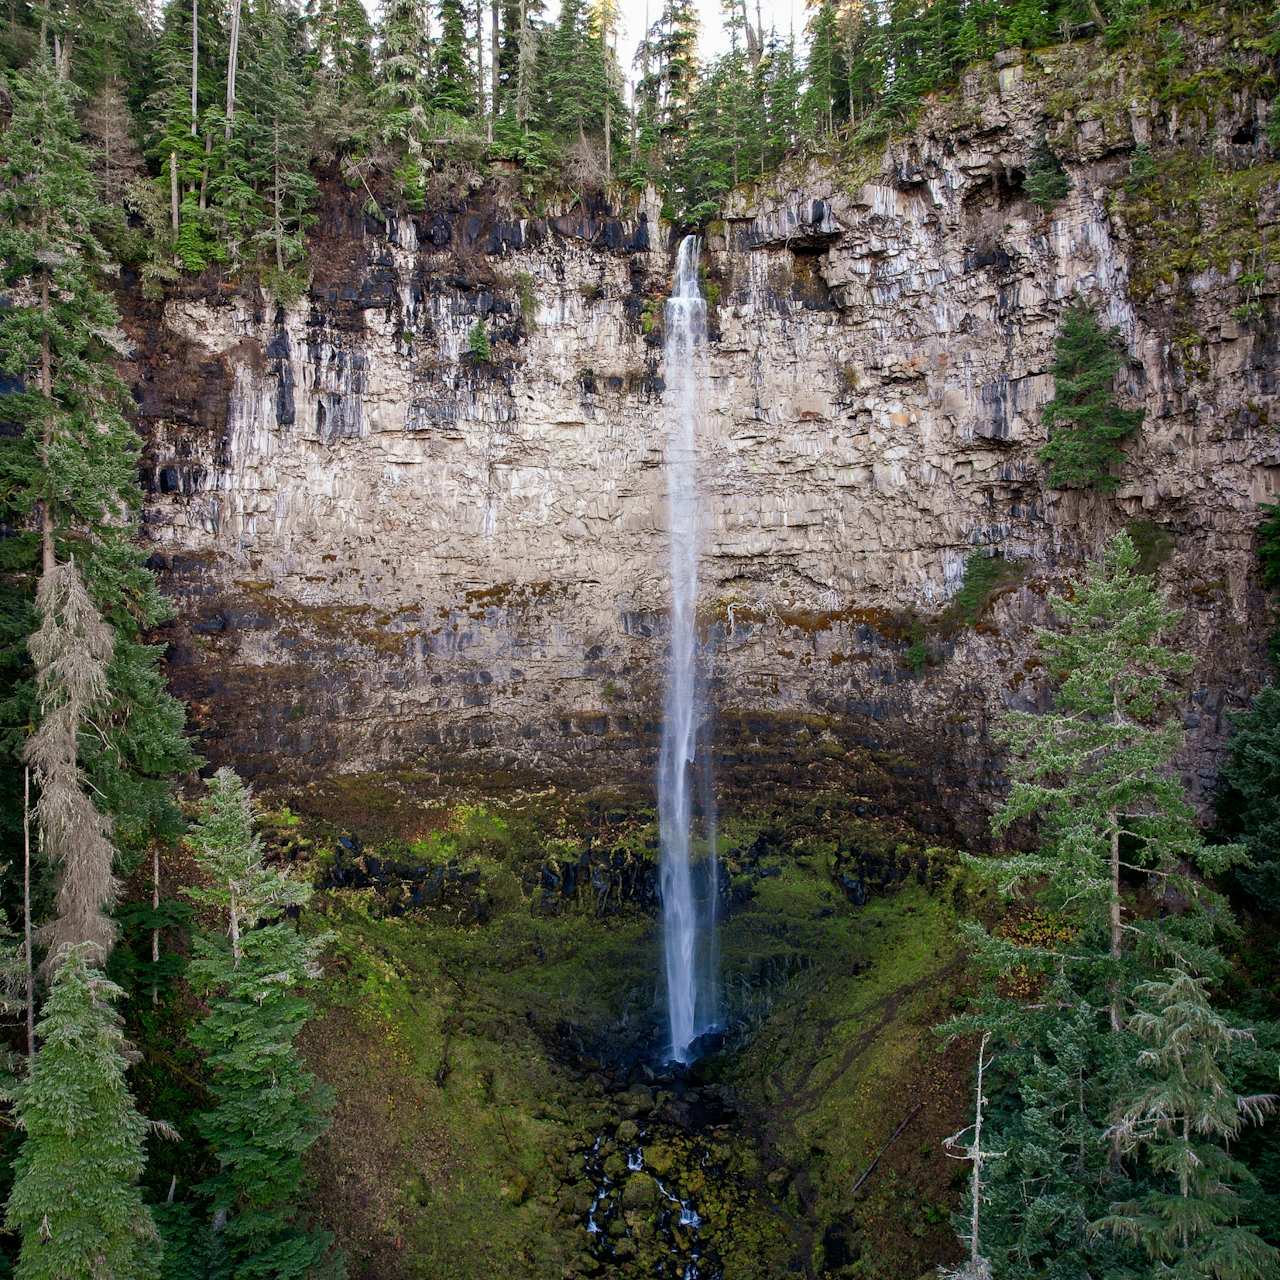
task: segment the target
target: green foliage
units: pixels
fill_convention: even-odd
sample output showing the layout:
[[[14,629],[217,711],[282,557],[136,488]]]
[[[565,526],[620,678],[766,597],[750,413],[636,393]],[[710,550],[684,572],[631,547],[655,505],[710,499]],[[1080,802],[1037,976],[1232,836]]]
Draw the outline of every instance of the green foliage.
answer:
[[[1237,870],[1237,877],[1267,911],[1280,917],[1280,688],[1273,684],[1265,686],[1251,701],[1249,709],[1234,718],[1229,761],[1220,769],[1220,778],[1225,790],[1219,797],[1218,807],[1229,833],[1243,840],[1255,865],[1249,870]]]
[[[160,649],[139,643],[139,635],[169,614],[133,540],[134,513],[142,500],[135,467],[140,444],[125,417],[128,394],[112,365],[125,346],[116,309],[94,274],[106,257],[93,229],[105,219],[75,120],[75,90],[43,55],[12,81],[14,108],[0,162],[0,283],[23,303],[0,310],[0,369],[25,389],[5,398],[5,418],[21,430],[0,440],[0,515],[21,534],[4,540],[0,563],[10,575],[5,588],[28,600],[42,554],[39,512],[43,503],[57,561],[74,556],[96,605],[117,636],[108,676],[111,701],[80,742],[80,760],[102,807],[114,818],[116,843],[128,868],[152,835],[175,831],[179,822],[164,779],[193,763],[183,732],[183,709],[166,692],[158,668]],[[19,677],[4,691],[2,748],[14,758],[37,715],[33,685]],[[35,621],[15,600],[19,631]],[[42,377],[46,350],[49,367],[48,394]]]
[[[1258,527],[1257,552],[1264,586],[1271,589],[1280,587],[1280,504],[1263,504],[1258,508],[1264,516]]]
[[[1160,716],[1169,701],[1167,677],[1188,673],[1192,660],[1160,645],[1159,637],[1179,619],[1149,578],[1134,573],[1138,555],[1127,533],[1113,538],[1100,562],[1093,563],[1070,599],[1053,598],[1054,609],[1067,621],[1066,632],[1038,631],[1047,673],[1056,683],[1054,711],[1041,714],[1010,712],[996,736],[1010,748],[1011,793],[992,821],[997,834],[1021,819],[1039,822],[1042,849],[985,863],[1007,892],[1046,876],[1048,904],[1066,906],[1083,925],[1108,929],[1112,961],[1119,965],[1129,940],[1149,955],[1174,955],[1210,969],[1218,963],[1208,947],[1213,922],[1193,911],[1169,920],[1121,920],[1121,868],[1132,868],[1194,902],[1211,899],[1203,885],[1184,874],[1188,864],[1220,872],[1246,857],[1239,846],[1205,846],[1173,765],[1185,737],[1176,715]]]
[[[1041,137],[1033,149],[1030,162],[1023,184],[1023,190],[1031,201],[1044,210],[1050,209],[1069,194],[1071,183],[1061,161]]]
[[[486,362],[490,360],[491,356],[490,340],[482,318],[478,318],[468,334],[468,352],[474,360],[480,362]]]
[[[929,659],[929,649],[922,641],[917,641],[908,647],[904,655],[904,663],[919,675]]]
[[[974,552],[967,557],[961,587],[949,602],[943,620],[973,627],[978,622],[996,592],[1018,581],[1026,573],[1026,565],[981,552]]]
[[[265,866],[262,860],[262,841],[254,829],[255,807],[251,791],[230,767],[223,767],[210,778],[208,796],[202,806],[200,819],[192,829],[191,838],[196,848],[196,860],[207,879],[207,884],[184,887],[183,892],[199,904],[225,912],[233,959],[238,959],[244,933],[281,914],[287,908],[305,905],[311,894],[311,886],[289,879],[288,870]]]
[[[192,836],[207,885],[186,892],[224,920],[227,936],[198,936],[189,973],[194,988],[205,993],[211,1012],[191,1033],[192,1042],[203,1051],[216,1108],[197,1117],[197,1127],[216,1152],[220,1170],[198,1188],[223,1224],[208,1243],[210,1277],[272,1276],[277,1280],[308,1277],[323,1266],[334,1279],[343,1274],[340,1262],[330,1256],[331,1236],[300,1221],[304,1152],[327,1127],[326,1113],[332,1103],[330,1092],[303,1068],[293,1044],[312,1008],[296,991],[318,978],[317,957],[328,937],[303,938],[289,921],[266,923],[308,900],[311,887],[288,880],[287,872],[264,865],[251,793],[230,768],[216,773]],[[180,1214],[175,1221],[175,1252],[192,1236]]]
[[[1157,1267],[1156,1274],[1187,1280],[1273,1280],[1280,1272],[1280,1251],[1266,1243],[1251,1228],[1237,1224],[1243,1201],[1232,1185],[1254,1181],[1246,1167],[1228,1154],[1227,1146],[1246,1124],[1258,1124],[1275,1107],[1272,1095],[1239,1096],[1228,1082],[1223,1063],[1249,1033],[1233,1027],[1209,1004],[1208,981],[1176,968],[1167,970],[1167,978],[1141,984],[1133,995],[1143,1006],[1127,1024],[1149,1046],[1138,1055],[1139,1086],[1122,1104],[1112,1131],[1123,1151],[1144,1150],[1157,1184],[1140,1198],[1112,1205],[1110,1213],[1091,1227],[1139,1243]]]
[[[1010,713],[995,736],[1011,748],[1011,792],[991,823],[996,834],[1023,820],[1037,823],[1037,850],[964,861],[1009,891],[1034,885],[1038,905],[990,931],[974,923],[962,928],[983,985],[970,1010],[941,1028],[943,1033],[992,1032],[1003,1047],[993,1073],[992,1146],[1005,1150],[984,1193],[982,1241],[997,1280],[1034,1274],[1069,1280],[1089,1275],[1272,1277],[1274,1252],[1252,1229],[1236,1225],[1245,1203],[1229,1184],[1249,1175],[1219,1144],[1271,1107],[1267,1098],[1242,1096],[1227,1084],[1221,1065],[1245,1039],[1208,1005],[1209,983],[1227,968],[1214,943],[1214,928],[1231,928],[1224,905],[1187,867],[1219,872],[1244,860],[1240,846],[1205,846],[1173,767],[1184,736],[1168,707],[1170,678],[1188,672],[1190,662],[1158,643],[1178,619],[1150,578],[1135,572],[1140,557],[1131,537],[1120,533],[1067,600],[1053,600],[1067,630],[1039,632],[1047,673],[1055,683],[1053,711],[1042,714]],[[1175,889],[1178,913],[1124,910],[1124,873],[1142,875],[1159,902]],[[1172,960],[1175,967],[1158,979],[1151,968]]]
[[[82,948],[65,951],[37,1030],[42,1042],[30,1076],[5,1090],[25,1135],[6,1212],[5,1226],[22,1234],[22,1253],[15,1274],[21,1280],[93,1280],[106,1275],[142,1280],[159,1275],[160,1241],[137,1186],[143,1167],[147,1122],[138,1114],[125,1080],[124,1042],[112,1003],[121,991],[88,966]]]
[[[1121,409],[1115,400],[1114,379],[1126,360],[1117,329],[1105,330],[1098,321],[1096,309],[1079,301],[1068,309],[1056,342],[1055,397],[1044,407],[1043,420],[1050,429],[1049,442],[1039,451],[1038,458],[1049,467],[1048,486],[1054,488],[1093,488],[1106,491],[1116,488],[1121,481],[1112,468],[1125,457],[1117,444],[1137,432],[1146,411]]]

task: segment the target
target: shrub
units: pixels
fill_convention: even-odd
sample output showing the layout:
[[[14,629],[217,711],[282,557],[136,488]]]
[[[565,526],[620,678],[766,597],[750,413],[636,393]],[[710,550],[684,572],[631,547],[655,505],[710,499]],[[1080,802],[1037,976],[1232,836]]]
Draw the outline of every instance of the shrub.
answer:
[[[944,612],[944,619],[954,624],[972,626],[977,623],[997,591],[1019,580],[1026,571],[1026,566],[1015,561],[976,551],[967,558],[961,588],[952,599]]]
[[[469,334],[468,343],[469,353],[476,362],[488,362],[491,357],[490,341],[482,319],[478,319]]]
[[[1095,308],[1079,301],[1068,309],[1056,341],[1055,396],[1044,408],[1043,420],[1050,429],[1050,438],[1037,457],[1051,468],[1046,487],[1114,489],[1121,481],[1110,469],[1124,457],[1118,442],[1135,434],[1144,419],[1145,410],[1124,410],[1116,403],[1114,377],[1126,361],[1116,328],[1107,330],[1100,325]]]
[[[1042,137],[1033,148],[1026,178],[1023,183],[1023,190],[1031,201],[1044,210],[1050,209],[1070,192],[1072,183],[1060,160]]]

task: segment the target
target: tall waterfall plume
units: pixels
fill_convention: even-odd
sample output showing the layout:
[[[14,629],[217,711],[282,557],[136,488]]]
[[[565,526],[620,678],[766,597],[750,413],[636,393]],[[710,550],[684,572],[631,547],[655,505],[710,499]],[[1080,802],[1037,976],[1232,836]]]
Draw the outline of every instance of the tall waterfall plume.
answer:
[[[664,365],[669,425],[666,458],[671,555],[670,662],[667,676],[658,785],[661,846],[660,884],[672,1059],[687,1062],[694,1044],[716,1021],[716,907],[718,895],[714,810],[707,742],[699,759],[699,732],[706,717],[705,681],[699,673],[696,616],[698,577],[698,529],[697,432],[705,418],[706,356],[706,304],[699,287],[699,242],[691,235],[680,243],[672,295],[666,303]],[[701,799],[702,841],[697,846],[694,836],[694,791]],[[695,862],[695,850],[704,854]]]

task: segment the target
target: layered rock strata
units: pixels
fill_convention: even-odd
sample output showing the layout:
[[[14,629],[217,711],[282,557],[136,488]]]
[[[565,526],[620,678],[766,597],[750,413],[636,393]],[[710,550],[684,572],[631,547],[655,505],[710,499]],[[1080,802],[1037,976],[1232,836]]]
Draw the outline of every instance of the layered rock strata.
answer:
[[[1045,701],[1031,627],[1048,619],[1048,600],[1115,529],[1136,523],[1149,561],[1186,614],[1177,639],[1200,659],[1180,709],[1189,731],[1188,782],[1203,794],[1232,709],[1264,678],[1267,610],[1252,558],[1258,507],[1280,488],[1280,446],[1269,422],[1279,357],[1264,321],[1237,322],[1233,280],[1210,270],[1190,288],[1200,359],[1173,341],[1167,308],[1137,309],[1128,299],[1129,233],[1108,202],[1127,171],[1127,149],[1169,123],[1140,102],[1100,119],[1058,121],[1051,139],[1070,162],[1071,193],[1048,212],[1028,200],[1021,184],[1045,125],[1045,83],[1070,74],[1070,49],[1054,60],[980,67],[874,165],[814,167],[736,201],[707,238],[711,386],[701,440],[703,618],[725,753],[791,754],[798,731],[836,755],[858,746],[901,752],[916,802],[975,836],[999,778],[987,729],[1003,709]],[[392,767],[644,781],[656,736],[668,590],[661,318],[674,242],[653,198],[614,214],[604,204],[515,220],[491,191],[432,215],[365,216],[358,196],[331,190],[313,235],[311,294],[289,309],[196,290],[131,318],[142,353],[133,373],[147,445],[145,532],[178,610],[168,668],[213,758],[291,777]],[[1114,496],[1044,489],[1042,405],[1053,395],[1053,341],[1064,307],[1077,295],[1095,302],[1129,347],[1121,394],[1147,414]],[[975,628],[939,626],[938,617],[978,550],[1022,564]],[[903,656],[914,640],[930,655],[917,671]]]

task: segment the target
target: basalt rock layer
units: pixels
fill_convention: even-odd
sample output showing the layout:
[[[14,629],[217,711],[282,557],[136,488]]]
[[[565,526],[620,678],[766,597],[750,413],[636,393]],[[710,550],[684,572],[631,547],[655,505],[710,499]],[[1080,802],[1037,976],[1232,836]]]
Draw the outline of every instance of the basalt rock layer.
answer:
[[[1090,42],[979,67],[873,159],[816,164],[734,200],[706,239],[711,379],[699,448],[705,507],[700,589],[722,765],[804,769],[864,751],[904,782],[899,796],[928,824],[976,837],[1000,776],[987,727],[1005,708],[1045,703],[1031,627],[1049,620],[1049,599],[1116,528],[1136,525],[1148,562],[1185,614],[1177,639],[1200,660],[1184,691],[1188,782],[1203,794],[1232,709],[1264,678],[1267,604],[1252,564],[1256,508],[1280,488],[1280,449],[1270,417],[1280,359],[1270,314],[1277,269],[1250,288],[1258,304],[1241,320],[1238,267],[1159,281],[1135,304],[1129,280],[1150,252],[1122,197],[1133,146],[1177,144],[1188,132],[1262,161],[1257,104],[1241,93],[1192,118],[1140,96],[1120,59]],[[213,759],[300,777],[394,767],[546,777],[647,778],[657,733],[668,591],[661,324],[674,238],[652,197],[620,209],[580,202],[542,218],[515,218],[500,187],[426,214],[364,214],[365,194],[329,187],[311,242],[312,289],[297,307],[255,304],[211,286],[128,312],[140,353],[131,370],[147,445],[145,533],[177,610],[167,668]],[[1044,488],[1042,405],[1053,395],[1053,341],[1063,309],[1077,295],[1096,302],[1129,347],[1121,397],[1147,412],[1114,496]],[[975,628],[941,622],[975,550],[1019,563]],[[1022,184],[1045,138],[1066,161],[1072,190],[1048,211],[1029,200]],[[797,733],[809,744],[808,764],[795,765]]]

